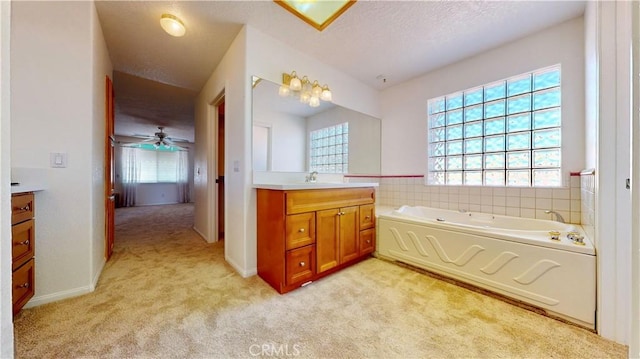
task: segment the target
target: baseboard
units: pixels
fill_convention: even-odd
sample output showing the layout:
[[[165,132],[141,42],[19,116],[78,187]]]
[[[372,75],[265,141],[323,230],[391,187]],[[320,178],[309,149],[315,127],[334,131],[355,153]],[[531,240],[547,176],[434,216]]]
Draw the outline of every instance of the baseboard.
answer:
[[[194,226],[191,228],[199,235],[208,243],[213,243],[213,241],[209,241],[207,237]]]
[[[93,291],[90,286],[84,286],[86,287],[81,287],[45,295],[33,297],[23,308],[29,308],[70,298],[90,293]]]
[[[96,288],[102,272],[106,263],[106,261],[103,257],[100,267],[96,273],[91,283],[90,288],[91,292],[95,291]]]
[[[227,256],[225,254],[225,259],[229,265],[231,265],[234,269],[239,274],[244,278],[247,278],[253,276],[257,274],[257,268],[253,268],[248,270],[245,270]]]

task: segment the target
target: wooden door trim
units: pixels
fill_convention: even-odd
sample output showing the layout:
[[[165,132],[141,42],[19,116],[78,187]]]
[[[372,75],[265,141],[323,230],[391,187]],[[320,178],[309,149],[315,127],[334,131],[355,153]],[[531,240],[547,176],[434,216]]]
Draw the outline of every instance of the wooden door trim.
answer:
[[[115,236],[114,232],[115,230],[115,195],[113,190],[114,186],[114,170],[113,166],[114,144],[114,98],[113,83],[108,74],[105,78],[105,135],[104,139],[105,143],[104,164],[104,190],[105,212],[105,258],[107,262],[112,255]]]

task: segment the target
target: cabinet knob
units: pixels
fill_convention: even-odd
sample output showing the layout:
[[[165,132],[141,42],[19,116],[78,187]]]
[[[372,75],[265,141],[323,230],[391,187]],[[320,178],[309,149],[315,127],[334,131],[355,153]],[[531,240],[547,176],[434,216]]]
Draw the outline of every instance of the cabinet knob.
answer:
[[[371,242],[371,240],[366,240],[367,244],[370,244]]]
[[[18,285],[15,287],[20,288],[29,288],[29,283],[26,283]]]
[[[14,210],[21,211],[29,211],[30,209],[30,205],[28,204],[24,205],[26,206],[20,207],[13,207]]]
[[[304,233],[305,231],[305,229],[304,228],[300,228],[299,231],[300,233]]]
[[[338,212],[338,214],[336,215],[340,216],[345,215],[345,212]]]
[[[303,267],[307,264],[303,261],[299,263],[300,268],[301,267]]]

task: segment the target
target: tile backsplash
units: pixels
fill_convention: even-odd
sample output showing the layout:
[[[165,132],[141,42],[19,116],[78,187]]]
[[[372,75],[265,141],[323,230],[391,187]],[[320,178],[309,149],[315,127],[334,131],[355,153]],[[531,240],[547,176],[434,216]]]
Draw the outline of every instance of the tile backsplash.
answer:
[[[373,177],[350,177],[348,182],[379,182],[376,194],[376,200],[378,204],[396,207],[403,205],[414,205],[456,210],[466,210],[485,213],[542,219],[555,219],[552,215],[544,213],[545,210],[553,210],[559,213],[567,223],[580,224],[582,220],[581,185],[580,177],[577,173],[570,176],[570,187],[558,188],[521,188],[499,187],[447,186],[425,186],[423,176],[383,176],[379,178]]]
[[[582,204],[581,215],[581,223],[585,232],[590,239],[595,239],[594,227],[595,221],[595,170],[588,170],[582,171],[580,175]]]

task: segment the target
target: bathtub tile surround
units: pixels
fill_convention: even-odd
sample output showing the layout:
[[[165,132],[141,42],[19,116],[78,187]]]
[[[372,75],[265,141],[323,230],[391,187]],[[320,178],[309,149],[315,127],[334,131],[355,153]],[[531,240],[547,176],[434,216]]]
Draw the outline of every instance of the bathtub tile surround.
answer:
[[[460,210],[539,219],[553,219],[552,215],[544,213],[545,209],[558,212],[568,223],[578,224],[582,223],[582,194],[580,177],[578,173],[572,173],[568,182],[571,186],[562,188],[517,188],[495,187],[441,186],[428,186],[424,184],[424,175],[406,176],[348,177],[348,181],[380,182],[377,191],[377,204],[398,207],[402,205],[423,206],[445,209]]]
[[[579,178],[580,182],[581,204],[581,223],[586,234],[589,238],[594,239],[595,237],[594,231],[595,217],[595,169],[586,169],[581,172]]]

